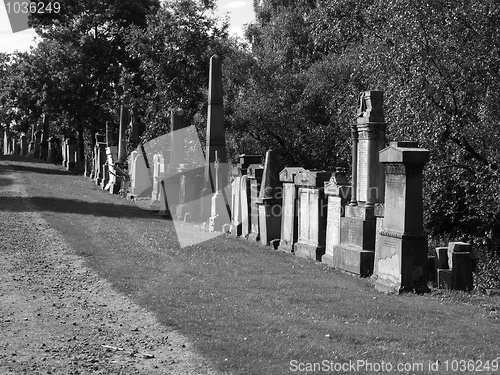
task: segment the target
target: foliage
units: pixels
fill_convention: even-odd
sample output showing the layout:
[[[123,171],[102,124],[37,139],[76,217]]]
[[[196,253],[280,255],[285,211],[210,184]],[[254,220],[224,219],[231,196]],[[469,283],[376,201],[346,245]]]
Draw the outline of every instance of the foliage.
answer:
[[[159,10],[147,18],[147,27],[143,29],[139,27],[133,27],[127,37],[127,50],[134,59],[139,62],[139,71],[126,71],[122,78],[131,88],[134,103],[143,110],[143,118],[147,126],[144,136],[145,141],[150,140],[166,132],[169,127],[170,109],[183,108],[185,120],[191,123],[206,101],[206,95],[208,79],[209,59],[215,53],[224,53],[224,45],[222,41],[227,37],[227,22],[223,22],[211,14],[205,5],[189,0],[173,0],[162,4]]]

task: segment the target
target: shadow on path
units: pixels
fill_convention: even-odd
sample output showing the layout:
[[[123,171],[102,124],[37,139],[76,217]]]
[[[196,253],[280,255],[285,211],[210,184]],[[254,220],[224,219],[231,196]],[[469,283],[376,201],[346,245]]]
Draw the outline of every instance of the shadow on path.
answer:
[[[28,199],[37,206],[40,211],[46,211],[58,213],[68,213],[90,215],[98,217],[129,218],[153,219],[157,220],[160,218],[157,213],[140,208],[136,206],[132,206],[120,204],[114,204],[99,202],[88,202],[80,200],[49,197],[43,197],[37,196],[28,198],[7,196],[7,197],[0,196],[0,210],[9,211],[21,211],[25,209],[23,205],[18,204],[17,200]],[[0,186],[2,183],[2,179],[0,179]]]
[[[28,172],[57,175],[71,175],[71,172],[58,168],[62,166],[58,164],[49,163],[35,158],[18,156],[2,155],[0,157],[0,161],[6,161],[19,163],[23,163],[40,164],[40,167],[22,165],[20,164],[15,164],[15,166],[4,165],[0,165],[0,174],[9,171],[13,171],[25,173]]]

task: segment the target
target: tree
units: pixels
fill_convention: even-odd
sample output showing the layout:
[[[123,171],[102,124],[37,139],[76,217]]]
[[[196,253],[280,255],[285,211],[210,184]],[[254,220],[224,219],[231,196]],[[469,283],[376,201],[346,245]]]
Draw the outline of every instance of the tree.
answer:
[[[80,158],[83,158],[84,134],[88,142],[94,142],[94,133],[103,130],[105,121],[118,118],[118,108],[123,89],[119,86],[121,72],[125,69],[132,70],[137,68],[137,63],[130,58],[125,47],[124,35],[131,25],[145,27],[147,14],[156,10],[159,6],[159,0],[69,1],[64,3],[60,13],[33,14],[30,19],[31,24],[43,40],[32,53],[47,63],[51,75],[47,84],[51,95],[47,95],[45,106],[52,111],[51,118],[56,119],[59,131],[67,134],[74,133],[78,134]]]
[[[227,21],[222,21],[212,15],[208,5],[189,0],[174,0],[163,3],[159,11],[147,17],[147,28],[133,27],[127,37],[127,51],[139,64],[138,71],[127,71],[122,80],[131,88],[134,105],[142,109],[144,121],[147,125],[143,140],[147,141],[165,133],[168,129],[169,109],[183,108],[187,123],[197,122],[199,126],[203,126],[203,121],[196,115],[206,111],[206,100],[208,81],[209,60],[212,55],[217,53],[224,57],[227,48],[224,41],[227,37]]]

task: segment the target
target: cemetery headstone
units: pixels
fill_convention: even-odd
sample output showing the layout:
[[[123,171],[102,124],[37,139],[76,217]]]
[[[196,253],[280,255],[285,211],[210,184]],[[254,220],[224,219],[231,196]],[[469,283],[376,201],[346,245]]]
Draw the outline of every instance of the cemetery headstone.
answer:
[[[351,128],[353,141],[352,150],[351,200],[349,205],[345,207],[345,216],[340,218],[340,245],[334,246],[329,263],[333,267],[362,276],[368,276],[372,274],[373,270],[376,230],[376,219],[374,213],[376,203],[383,203],[384,197],[384,173],[383,168],[378,159],[378,152],[385,147],[385,133],[386,125],[383,110],[383,91],[365,91],[360,96],[356,121]]]
[[[250,230],[247,239],[251,241],[258,242],[260,239],[259,216],[258,200],[263,173],[263,165],[259,164],[252,164],[248,166],[247,178],[250,182],[250,191],[246,190],[246,194],[250,194],[250,210],[249,214]]]
[[[282,195],[282,189],[279,177],[281,166],[275,151],[269,150],[266,154],[261,185],[258,202],[260,233],[260,241],[262,245],[269,245],[271,241],[278,240],[281,236]]]
[[[54,163],[59,160],[61,151],[60,150],[60,139],[56,137],[50,137],[48,140],[48,155],[47,160],[52,163]]]
[[[127,144],[126,133],[127,127],[129,126],[130,120],[130,110],[129,106],[130,102],[130,98],[128,95],[126,88],[124,89],[125,93],[123,98],[123,102],[120,109],[120,117],[118,141],[118,152],[117,159],[115,159],[117,164],[123,164],[126,160],[127,155],[126,154],[126,142]]]
[[[21,134],[20,140],[21,148],[20,155],[25,156],[28,154],[28,136],[24,134],[22,136]]]
[[[294,244],[294,251],[295,255],[320,261],[325,252],[327,212],[327,205],[324,192],[324,184],[331,176],[332,172],[311,170],[306,170],[295,175],[294,181],[298,188],[298,236],[297,243]]]
[[[375,287],[378,291],[391,292],[413,291],[420,292],[427,292],[428,270],[427,263],[428,259],[427,236],[423,230],[422,173],[424,165],[429,161],[429,151],[418,147],[417,142],[391,142],[390,146],[380,152],[380,161],[385,169],[385,198],[383,228],[379,234],[378,245],[376,250],[374,271]]]
[[[43,160],[47,160],[48,148],[48,142],[50,129],[49,122],[49,118],[47,114],[43,114],[42,121],[42,132],[40,146],[40,151],[39,158]]]
[[[333,266],[334,251],[334,247],[341,245],[341,218],[345,216],[345,208],[348,204],[350,200],[351,190],[350,182],[345,173],[342,169],[338,168],[332,175],[329,181],[325,183],[324,191],[327,198],[327,227],[326,236],[325,253],[322,257],[322,262],[331,267]]]
[[[298,210],[297,206],[298,188],[294,181],[296,175],[305,171],[304,167],[286,167],[280,172],[279,179],[283,183],[282,190],[282,207],[281,230],[281,236],[278,250],[286,252],[293,252],[293,247],[298,238]]]
[[[209,219],[209,232],[221,231],[224,224],[229,224],[230,220],[229,213],[227,207],[227,203],[224,196],[224,191],[220,181],[221,177],[220,176],[221,171],[220,164],[220,160],[218,157],[218,150],[214,153],[216,157],[214,165],[215,171],[215,192],[212,197],[211,211],[211,215]]]
[[[234,198],[238,207],[232,207],[231,213],[232,215],[231,236],[241,236],[245,238],[248,236],[251,231],[251,218],[250,214],[251,210],[250,181],[247,175],[249,166],[252,164],[259,164],[262,160],[262,155],[255,155],[241,154],[239,157],[239,162],[237,167],[239,180],[239,183],[235,184],[236,192],[235,190],[234,195],[239,194],[239,199]]]
[[[66,168],[69,171],[74,171],[77,160],[76,153],[77,155],[77,142],[76,138],[72,137],[71,137],[67,139],[67,151],[68,159],[67,163]]]

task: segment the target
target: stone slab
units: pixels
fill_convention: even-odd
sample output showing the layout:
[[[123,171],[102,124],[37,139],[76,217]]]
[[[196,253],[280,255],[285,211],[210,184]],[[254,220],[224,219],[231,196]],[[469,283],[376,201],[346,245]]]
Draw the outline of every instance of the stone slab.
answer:
[[[325,253],[325,245],[321,245],[319,246],[306,244],[298,242],[298,243],[294,244],[294,254],[299,257],[312,259],[317,261],[321,261],[323,256]]]
[[[342,246],[343,245],[334,247],[333,255],[330,260],[328,256],[323,260],[328,266],[346,271],[364,277],[370,276],[373,272],[374,256],[374,251],[366,250],[362,250],[358,248]]]
[[[369,250],[373,251],[375,248],[375,238],[376,222],[373,220],[365,220],[354,218],[342,217],[341,221],[340,240],[342,245],[358,247],[363,250]]]

